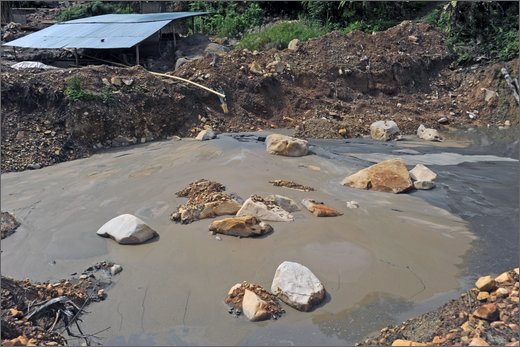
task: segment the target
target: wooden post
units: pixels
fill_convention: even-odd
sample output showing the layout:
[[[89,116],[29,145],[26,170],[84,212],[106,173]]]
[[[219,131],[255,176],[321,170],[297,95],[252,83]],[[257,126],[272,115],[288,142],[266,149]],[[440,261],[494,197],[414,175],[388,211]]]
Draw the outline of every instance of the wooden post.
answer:
[[[76,67],[80,66],[79,65],[79,59],[78,57],[77,48],[74,48],[74,54]]]
[[[139,65],[139,44],[137,44],[136,47],[136,65]]]

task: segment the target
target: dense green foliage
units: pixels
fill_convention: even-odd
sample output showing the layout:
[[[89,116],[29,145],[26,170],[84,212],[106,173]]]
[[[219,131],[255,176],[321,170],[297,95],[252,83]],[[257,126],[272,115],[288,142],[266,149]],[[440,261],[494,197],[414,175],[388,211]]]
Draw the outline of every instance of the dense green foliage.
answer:
[[[94,16],[98,15],[114,13],[132,13],[133,9],[129,6],[127,4],[121,3],[112,4],[112,3],[101,2],[100,0],[96,0],[88,3],[84,5],[76,6],[67,8],[60,12],[56,19],[58,22],[82,18],[90,16]]]
[[[242,48],[246,48],[250,50],[256,50],[274,48],[282,49],[287,47],[288,43],[293,39],[297,38],[301,41],[320,36],[327,32],[325,28],[321,26],[303,21],[290,21],[286,22],[279,22],[268,26],[263,30],[257,33],[250,33],[244,36],[237,47]]]
[[[448,48],[458,57],[459,62],[470,62],[479,56],[483,56],[491,60],[508,60],[518,57],[519,47],[519,29],[518,24],[519,2],[468,2],[452,1],[431,12],[425,19],[430,24],[438,26],[444,31]]]
[[[235,2],[219,1],[213,2],[201,1],[197,1],[190,4],[190,11],[201,11],[210,12],[211,16],[195,17],[195,25],[203,32],[216,35],[220,37],[239,37],[247,30],[262,24],[264,16],[264,12],[258,2]]]
[[[64,92],[65,96],[72,102],[83,101],[100,101],[104,103],[107,103],[111,101],[113,97],[111,91],[107,88],[103,89],[101,93],[84,89],[82,88],[80,79],[78,77],[74,77],[69,80],[66,88]]]

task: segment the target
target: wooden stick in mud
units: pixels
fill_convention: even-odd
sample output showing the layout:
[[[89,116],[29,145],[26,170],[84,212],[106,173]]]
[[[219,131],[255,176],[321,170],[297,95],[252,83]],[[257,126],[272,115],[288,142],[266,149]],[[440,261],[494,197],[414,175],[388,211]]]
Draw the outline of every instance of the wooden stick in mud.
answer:
[[[195,82],[176,76],[169,75],[165,74],[148,71],[150,73],[157,76],[165,77],[179,80],[196,86],[200,88],[215,94],[220,97],[225,98],[225,94],[217,92],[218,91],[213,90]]]
[[[505,79],[513,95],[513,96],[519,105],[520,105],[520,98],[518,92],[518,91],[513,83],[513,82],[506,68],[504,66],[501,70],[501,72]]]
[[[175,79],[186,83],[191,84],[205,90],[217,95],[221,103],[221,106],[224,112],[224,113],[228,113],[228,109],[227,104],[225,100],[225,94],[216,91],[202,85],[198,83],[176,76],[153,72],[146,70],[148,72],[153,75]],[[124,67],[129,67],[126,65],[101,59],[83,54],[86,57],[94,59],[99,61],[108,63]]]

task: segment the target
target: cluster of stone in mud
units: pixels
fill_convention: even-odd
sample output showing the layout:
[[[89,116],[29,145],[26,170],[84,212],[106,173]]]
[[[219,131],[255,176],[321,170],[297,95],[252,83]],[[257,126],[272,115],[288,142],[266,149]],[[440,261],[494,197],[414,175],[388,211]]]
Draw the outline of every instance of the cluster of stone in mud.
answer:
[[[475,287],[454,300],[435,311],[407,321],[396,327],[389,327],[383,328],[378,336],[363,341],[360,345],[422,346],[435,345],[468,346],[481,346],[496,345],[515,346],[519,345],[518,335],[519,331],[518,321],[519,311],[519,267],[511,271],[505,272],[496,277],[488,276],[481,277],[475,282]],[[413,331],[430,325],[432,326],[427,334],[428,338],[416,339]]]

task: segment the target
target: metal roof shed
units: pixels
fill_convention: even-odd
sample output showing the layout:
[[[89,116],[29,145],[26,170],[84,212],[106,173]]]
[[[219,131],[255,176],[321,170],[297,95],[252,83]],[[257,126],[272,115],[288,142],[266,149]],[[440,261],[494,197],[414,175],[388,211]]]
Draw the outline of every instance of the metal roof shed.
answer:
[[[72,48],[108,49],[123,48],[130,48],[140,43],[173,21],[185,18],[209,14],[207,12],[171,12],[167,13],[131,14],[109,14],[84,18],[58,23],[34,33],[4,44],[6,46],[32,48],[45,48],[49,49]]]

